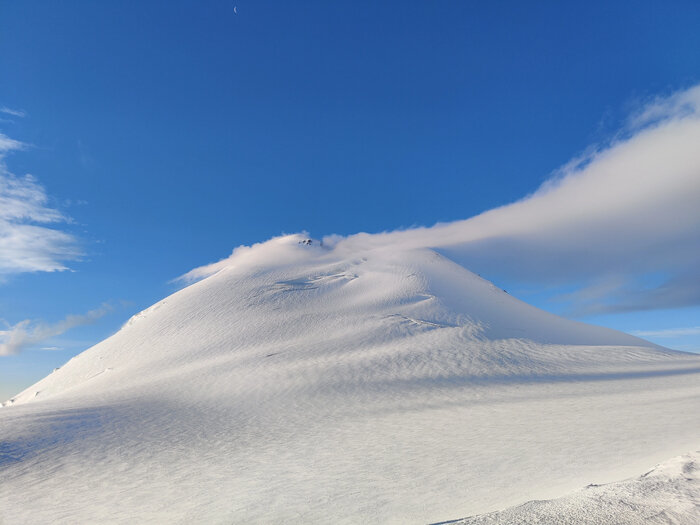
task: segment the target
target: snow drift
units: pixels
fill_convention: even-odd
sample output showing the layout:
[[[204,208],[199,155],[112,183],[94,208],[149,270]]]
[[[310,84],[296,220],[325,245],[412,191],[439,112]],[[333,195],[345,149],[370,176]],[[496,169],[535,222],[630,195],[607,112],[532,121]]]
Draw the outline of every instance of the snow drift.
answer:
[[[360,250],[331,250],[293,234],[235,252],[231,258],[188,275],[204,278],[134,316],[118,333],[88,350],[5,404],[0,416],[0,523],[109,523],[146,522],[207,523],[339,523],[434,522],[488,512],[534,499],[555,498],[591,483],[605,483],[640,474],[655,463],[696,448],[700,427],[700,357],[671,351],[623,333],[562,319],[527,305],[432,250],[378,246]]]

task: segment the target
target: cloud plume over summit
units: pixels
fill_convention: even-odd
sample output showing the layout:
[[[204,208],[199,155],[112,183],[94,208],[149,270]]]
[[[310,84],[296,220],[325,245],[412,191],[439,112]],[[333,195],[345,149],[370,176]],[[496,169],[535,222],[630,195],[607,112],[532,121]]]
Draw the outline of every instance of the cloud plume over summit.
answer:
[[[523,283],[576,286],[579,290],[566,296],[577,315],[607,312],[700,305],[700,132],[700,85],[666,97],[654,99],[639,109],[611,142],[590,149],[586,155],[576,158],[561,168],[535,192],[516,202],[493,209],[469,219],[426,227],[373,234],[361,233],[347,237],[329,236],[324,239],[326,246],[338,252],[356,252],[380,247],[437,249],[472,269]],[[194,270],[187,275],[203,277],[209,270],[227,265],[226,261]],[[231,262],[247,251],[238,248],[227,261]]]

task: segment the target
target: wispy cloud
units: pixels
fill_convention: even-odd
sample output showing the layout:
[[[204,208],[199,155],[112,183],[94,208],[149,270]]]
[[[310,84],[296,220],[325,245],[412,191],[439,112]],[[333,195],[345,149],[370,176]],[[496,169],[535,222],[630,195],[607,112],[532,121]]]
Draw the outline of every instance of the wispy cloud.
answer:
[[[2,113],[20,118],[26,117],[26,113],[24,111],[20,110],[13,109],[3,106],[4,107],[0,107],[0,113]]]
[[[559,169],[535,192],[516,202],[488,211],[470,219],[426,227],[374,234],[363,233],[347,237],[331,236],[324,239],[325,244],[341,254],[377,248],[434,248],[457,260],[469,268],[508,280],[553,285],[579,286],[579,291],[566,297],[578,314],[686,306],[700,303],[700,85],[663,98],[656,98],[640,108],[610,143],[592,147]],[[219,269],[247,252],[238,249],[229,260],[188,273],[189,277],[204,276],[210,269]],[[654,286],[648,284],[652,275],[666,275],[666,280]]]
[[[0,280],[12,274],[27,272],[67,270],[65,262],[78,259],[82,253],[77,238],[72,234],[57,228],[58,225],[70,223],[70,218],[49,205],[49,198],[44,187],[31,174],[19,177],[10,172],[5,162],[5,157],[11,152],[26,149],[26,144],[0,133]]]
[[[37,323],[27,319],[5,329],[0,331],[0,356],[13,355],[53,337],[60,335],[72,328],[93,323],[98,319],[102,317],[113,309],[109,304],[104,304],[99,308],[90,311],[83,315],[70,315],[55,324]],[[41,348],[43,350],[57,350],[54,346]]]
[[[4,134],[0,132],[0,156],[4,157],[6,153],[16,150],[24,149],[26,145],[19,141],[12,139]]]
[[[632,331],[631,334],[641,337],[649,337],[670,338],[687,336],[700,335],[700,326],[693,327],[677,328],[655,330],[648,330]]]

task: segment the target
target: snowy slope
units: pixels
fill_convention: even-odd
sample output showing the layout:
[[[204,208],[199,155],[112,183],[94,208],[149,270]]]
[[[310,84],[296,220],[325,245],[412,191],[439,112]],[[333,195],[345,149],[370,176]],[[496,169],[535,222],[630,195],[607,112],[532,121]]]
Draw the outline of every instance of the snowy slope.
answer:
[[[700,512],[700,451],[674,458],[655,467],[637,478],[604,485],[589,485],[585,489],[555,500],[534,501],[503,511],[450,522],[454,525],[493,525],[505,523],[522,524],[537,523],[571,525],[625,524],[634,525],[697,525]]]
[[[13,399],[0,412],[0,523],[111,523],[144,522],[268,523],[276,521],[305,523],[432,522],[488,512],[534,499],[555,498],[593,482],[604,483],[638,475],[649,465],[697,448],[700,426],[700,357],[667,350],[626,334],[562,319],[524,304],[432,250],[375,249],[346,251],[299,243],[300,236],[286,236],[239,252],[211,269],[215,274],[178,292],[132,318],[118,333],[88,350]]]

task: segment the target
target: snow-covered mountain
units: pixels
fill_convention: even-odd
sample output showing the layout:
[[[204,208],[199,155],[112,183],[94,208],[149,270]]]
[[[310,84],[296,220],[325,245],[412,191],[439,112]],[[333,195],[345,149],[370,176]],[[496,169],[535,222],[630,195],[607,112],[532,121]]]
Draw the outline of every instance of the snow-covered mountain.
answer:
[[[372,247],[365,250],[328,249],[294,234],[243,250],[210,268],[210,276],[170,296],[130,319],[118,333],[79,355],[8,402],[0,412],[0,523],[410,523],[437,522],[496,510],[530,500],[558,497],[591,483],[605,483],[637,475],[662,460],[697,448],[700,435],[700,356],[671,351],[623,333],[559,318],[522,302],[432,250]]]

